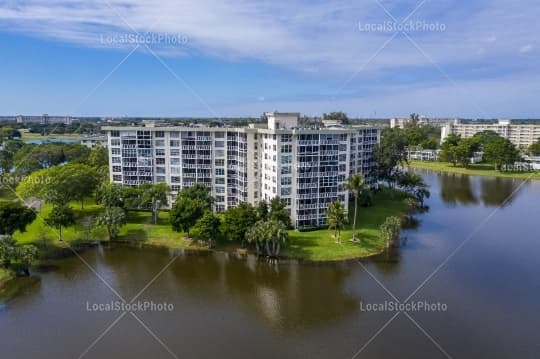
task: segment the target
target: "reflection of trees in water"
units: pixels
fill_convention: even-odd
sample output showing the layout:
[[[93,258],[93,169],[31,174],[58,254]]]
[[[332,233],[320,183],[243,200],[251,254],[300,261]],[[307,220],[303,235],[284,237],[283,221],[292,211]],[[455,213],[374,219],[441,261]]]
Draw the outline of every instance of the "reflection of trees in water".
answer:
[[[444,203],[453,205],[460,204],[466,205],[477,204],[478,200],[474,193],[472,186],[470,176],[442,173],[438,175],[439,181],[441,198]]]
[[[401,257],[402,255],[400,247],[390,247],[389,249],[375,256],[368,258],[369,262],[373,264],[381,274],[389,274],[397,272],[400,266]]]
[[[189,287],[188,293],[198,296],[204,293],[202,300],[220,302],[229,297],[234,297],[234,302],[255,313],[273,326],[282,329],[295,329],[336,321],[357,311],[359,299],[347,294],[344,284],[350,272],[350,264],[333,264],[329,265],[301,264],[294,262],[284,261],[276,265],[271,265],[266,262],[262,262],[251,256],[239,258],[231,254],[227,255],[216,253],[215,254],[187,256],[180,259],[171,267],[179,286]]]
[[[521,182],[502,178],[482,178],[480,184],[482,202],[487,206],[505,206],[509,204],[513,201],[514,197],[512,194],[517,188]]]

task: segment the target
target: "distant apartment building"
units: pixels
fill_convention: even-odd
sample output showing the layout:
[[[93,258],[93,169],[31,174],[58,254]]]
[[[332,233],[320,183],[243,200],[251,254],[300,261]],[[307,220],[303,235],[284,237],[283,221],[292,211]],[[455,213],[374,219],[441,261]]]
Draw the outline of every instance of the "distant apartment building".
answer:
[[[442,127],[453,121],[457,119],[445,118],[429,118],[424,116],[420,116],[416,123],[420,126],[429,125],[433,126]],[[392,118],[390,121],[390,128],[399,128],[403,129],[407,125],[412,123],[412,118]]]
[[[540,138],[540,122],[528,124],[516,124],[509,120],[500,120],[496,123],[482,122],[464,122],[456,120],[442,128],[441,137],[441,143],[449,134],[455,134],[467,138],[473,137],[476,134],[485,131],[492,131],[509,140],[516,146],[524,148],[528,147]]]
[[[107,135],[103,134],[95,134],[93,135],[82,135],[80,141],[81,145],[85,146],[89,148],[92,148],[96,146],[107,147],[108,145],[108,140]]]
[[[279,196],[285,201],[290,212],[292,222],[296,228],[314,227],[326,225],[326,211],[330,202],[338,200],[348,204],[349,194],[343,187],[346,178],[355,173],[363,173],[369,186],[375,186],[373,149],[380,139],[380,129],[365,126],[351,127],[321,127],[303,128],[298,125],[299,113],[267,113],[268,124],[240,128],[194,127],[160,127],[149,123],[144,126],[117,127],[111,126],[102,128],[107,132],[110,161],[110,178],[113,183],[135,186],[144,183],[167,183],[171,189],[171,203],[175,198],[177,192],[198,182],[209,186],[215,199],[214,208],[218,212],[245,202],[253,204]]]
[[[32,123],[45,125],[48,124],[60,124],[69,125],[73,123],[73,121],[78,121],[70,116],[49,116],[48,114],[44,114],[40,116],[29,116],[19,115],[15,117],[16,123],[23,124],[30,124]]]

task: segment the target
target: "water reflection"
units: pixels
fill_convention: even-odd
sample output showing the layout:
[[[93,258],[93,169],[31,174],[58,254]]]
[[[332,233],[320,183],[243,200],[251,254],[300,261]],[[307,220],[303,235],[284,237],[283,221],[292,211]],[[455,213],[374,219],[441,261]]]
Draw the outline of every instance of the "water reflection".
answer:
[[[440,195],[443,202],[453,206],[458,205],[474,205],[480,203],[490,207],[501,206],[506,206],[512,203],[515,198],[515,193],[523,181],[503,178],[479,177],[471,177],[466,175],[442,173],[438,175],[440,190]]]

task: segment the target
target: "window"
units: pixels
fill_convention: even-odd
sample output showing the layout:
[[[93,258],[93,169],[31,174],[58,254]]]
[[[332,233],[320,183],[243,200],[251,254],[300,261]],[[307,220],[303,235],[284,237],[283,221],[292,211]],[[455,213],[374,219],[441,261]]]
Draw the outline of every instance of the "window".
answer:
[[[164,138],[164,131],[156,131],[155,133],[155,137],[158,138]]]
[[[120,148],[112,148],[111,151],[112,155],[120,155],[121,153],[121,152]]]
[[[178,167],[171,167],[170,170],[171,170],[171,174],[175,175],[179,175],[180,173],[180,168]]]
[[[215,150],[215,156],[218,157],[224,157],[224,150]]]
[[[173,165],[180,165],[180,159],[178,158],[171,158],[170,160],[170,164]]]
[[[221,177],[217,178],[215,178],[215,184],[225,184],[225,178]]]
[[[112,163],[121,163],[121,158],[119,157],[112,157]]]
[[[170,146],[173,147],[179,147],[180,145],[180,141],[178,140],[171,140],[170,142]]]
[[[180,154],[180,150],[178,149],[171,149],[170,151],[170,155],[173,156],[179,156]]]
[[[113,172],[121,172],[121,166],[113,166],[112,168]]]
[[[224,146],[224,141],[215,141],[215,147],[218,148],[223,148]]]
[[[155,146],[158,147],[165,147],[165,141],[163,140],[155,140]]]
[[[172,176],[171,179],[171,183],[180,183],[180,177],[178,176]]]
[[[292,151],[292,145],[288,144],[290,145],[282,145],[281,148],[281,153],[291,153]]]
[[[156,173],[161,174],[165,174],[166,172],[166,171],[165,167],[156,167]]]
[[[219,194],[225,193],[225,187],[217,186],[215,187],[216,193],[220,193]]]
[[[223,195],[219,195],[214,198],[216,198],[216,202],[225,202],[225,197]]]
[[[159,183],[165,183],[166,181],[165,176],[156,176],[156,181]]]
[[[118,139],[111,139],[111,146],[120,146],[120,140]]]
[[[224,165],[224,159],[216,159],[215,162],[215,166],[218,166],[223,167]]]
[[[281,196],[290,196],[291,192],[291,188],[289,187],[284,187],[282,188],[281,189]]]
[[[281,184],[282,186],[291,185],[292,181],[291,177],[282,177],[281,180]]]
[[[122,176],[120,175],[113,175],[113,181],[122,181]]]
[[[170,132],[170,138],[179,138],[180,136],[179,137],[179,132],[177,131],[174,131]]]
[[[165,156],[165,149],[157,149],[155,150],[156,156]]]
[[[223,176],[225,173],[224,169],[222,168],[216,168],[215,171],[216,176]]]
[[[281,168],[281,174],[290,174],[291,172],[291,167],[289,166],[284,166],[282,167]]]
[[[109,133],[111,133],[111,137],[120,137],[120,132],[116,130],[114,130]]]
[[[165,163],[165,158],[156,158],[156,164],[159,165],[164,165]]]

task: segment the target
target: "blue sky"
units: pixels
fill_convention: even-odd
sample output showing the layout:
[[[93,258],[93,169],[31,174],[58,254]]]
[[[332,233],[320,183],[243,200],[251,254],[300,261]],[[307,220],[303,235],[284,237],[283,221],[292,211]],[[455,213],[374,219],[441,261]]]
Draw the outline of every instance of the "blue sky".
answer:
[[[448,0],[276,1],[246,1],[110,0],[88,1],[60,0],[0,1],[0,114],[67,114],[77,116],[201,116],[207,117],[256,116],[267,110],[296,111],[311,115],[340,110],[359,117],[407,116],[411,111],[434,116],[534,118],[540,117],[538,102],[540,91],[540,22],[540,3],[536,0],[483,0],[461,1]]]

